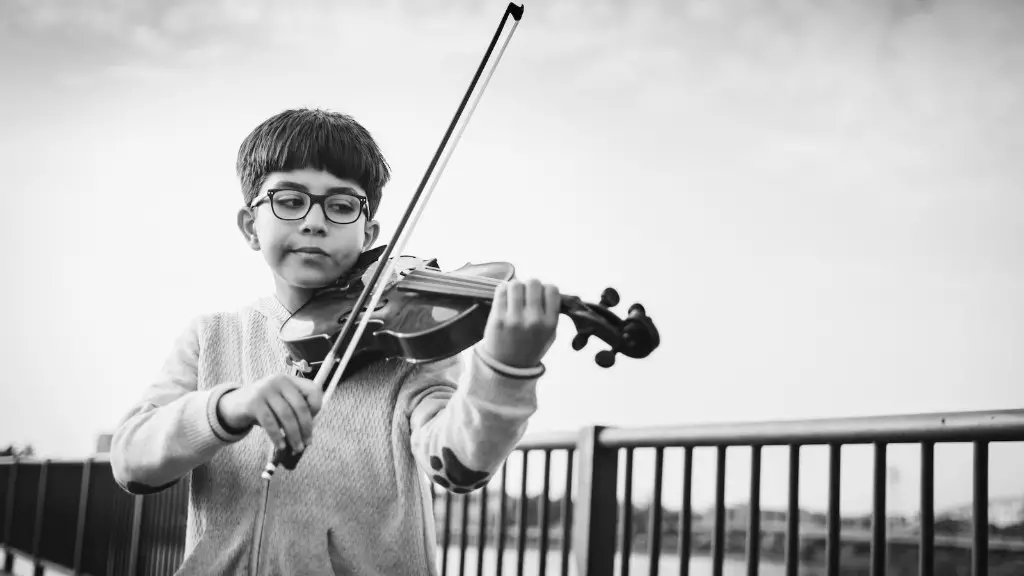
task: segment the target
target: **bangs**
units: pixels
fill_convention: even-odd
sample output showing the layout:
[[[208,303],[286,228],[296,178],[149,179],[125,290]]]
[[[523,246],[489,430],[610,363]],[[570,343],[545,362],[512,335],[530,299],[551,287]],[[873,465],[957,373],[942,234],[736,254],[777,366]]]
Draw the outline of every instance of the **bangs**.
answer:
[[[264,122],[247,137],[240,147],[236,167],[247,205],[256,195],[269,173],[305,169],[323,170],[339,178],[353,180],[366,191],[371,218],[375,213],[380,201],[382,190],[390,178],[390,168],[369,132],[349,116],[317,110],[293,110],[284,112]]]

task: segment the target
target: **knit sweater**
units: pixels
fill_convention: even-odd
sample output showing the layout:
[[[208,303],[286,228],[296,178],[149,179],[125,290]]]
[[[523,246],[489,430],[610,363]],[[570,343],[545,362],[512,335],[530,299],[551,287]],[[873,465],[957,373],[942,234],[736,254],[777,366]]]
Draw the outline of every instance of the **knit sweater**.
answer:
[[[397,358],[378,361],[342,380],[317,417],[311,443],[295,470],[280,470],[272,477],[264,510],[264,480],[259,476],[274,447],[259,426],[235,435],[225,429],[216,412],[222,394],[286,369],[287,353],[277,334],[290,313],[271,295],[232,312],[197,315],[180,336],[168,358],[114,433],[110,456],[114,479],[132,495],[159,492],[186,478],[190,485],[184,559],[177,574],[418,576],[438,574],[430,481],[457,494],[483,487],[515,447],[536,407],[536,378],[509,377],[490,359],[474,350],[443,361],[414,365]]]

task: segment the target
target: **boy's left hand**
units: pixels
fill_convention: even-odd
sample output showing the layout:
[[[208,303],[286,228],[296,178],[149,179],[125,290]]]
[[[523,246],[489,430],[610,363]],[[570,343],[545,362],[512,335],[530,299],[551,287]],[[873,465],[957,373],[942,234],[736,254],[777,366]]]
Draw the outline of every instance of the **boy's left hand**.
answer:
[[[499,285],[496,289],[482,344],[485,351],[495,359],[512,367],[525,368],[537,366],[554,341],[561,304],[561,296],[557,287],[534,280],[525,282],[514,279]]]

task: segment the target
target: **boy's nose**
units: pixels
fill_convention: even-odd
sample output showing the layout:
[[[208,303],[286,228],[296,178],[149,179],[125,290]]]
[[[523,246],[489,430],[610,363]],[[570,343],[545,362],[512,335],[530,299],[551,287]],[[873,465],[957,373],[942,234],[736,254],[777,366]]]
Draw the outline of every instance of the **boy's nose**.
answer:
[[[324,233],[326,230],[326,216],[322,207],[314,204],[303,220],[302,231],[310,233]]]

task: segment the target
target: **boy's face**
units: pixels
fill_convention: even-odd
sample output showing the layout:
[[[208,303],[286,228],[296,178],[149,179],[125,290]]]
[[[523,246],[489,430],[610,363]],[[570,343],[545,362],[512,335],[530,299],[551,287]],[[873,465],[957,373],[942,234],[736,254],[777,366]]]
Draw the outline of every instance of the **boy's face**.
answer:
[[[362,252],[373,244],[380,229],[377,221],[368,221],[367,211],[347,217],[343,205],[332,201],[320,204],[310,201],[308,213],[301,217],[303,196],[294,192],[306,192],[315,199],[340,193],[350,195],[334,199],[356,205],[356,211],[367,205],[350,196],[366,198],[366,192],[354,181],[339,178],[322,170],[303,169],[269,174],[250,206],[239,210],[238,225],[251,248],[260,251],[277,278],[292,287],[304,289],[319,288],[335,280],[349,270]],[[272,207],[268,192],[275,191],[276,206]],[[296,220],[283,220],[275,214],[275,207],[279,214]],[[354,222],[338,224],[334,221],[346,221],[354,218]]]

